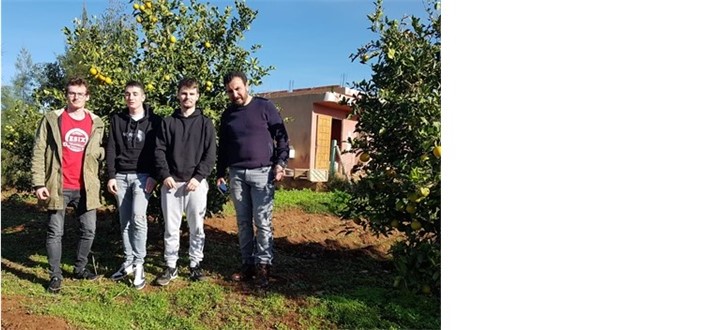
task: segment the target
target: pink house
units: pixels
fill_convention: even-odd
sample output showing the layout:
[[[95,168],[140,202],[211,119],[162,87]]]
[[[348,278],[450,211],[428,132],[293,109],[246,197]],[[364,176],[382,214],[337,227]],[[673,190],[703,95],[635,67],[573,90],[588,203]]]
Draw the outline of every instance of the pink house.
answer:
[[[335,165],[333,170],[336,176],[347,176],[357,161],[354,154],[341,154],[350,149],[347,137],[355,137],[354,129],[357,123],[356,119],[348,117],[351,111],[350,106],[341,104],[342,98],[353,101],[357,91],[338,85],[315,87],[262,93],[258,95],[267,98],[277,105],[283,118],[287,118],[286,123],[291,148],[288,169],[286,174],[296,179],[304,179],[314,182],[327,182],[331,171],[330,166]],[[330,160],[334,150],[334,164]],[[332,148],[334,139],[336,147]]]

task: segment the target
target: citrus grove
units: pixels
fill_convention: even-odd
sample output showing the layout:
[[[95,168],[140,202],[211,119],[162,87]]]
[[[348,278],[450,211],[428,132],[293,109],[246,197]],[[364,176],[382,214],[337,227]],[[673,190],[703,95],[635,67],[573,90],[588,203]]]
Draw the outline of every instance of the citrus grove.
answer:
[[[372,41],[357,50],[352,59],[372,66],[372,78],[355,84],[354,88],[361,92],[353,106],[353,114],[360,118],[356,130],[361,137],[349,141],[360,161],[353,171],[361,177],[353,186],[344,215],[382,235],[399,230],[407,239],[391,249],[398,272],[395,285],[430,293],[440,291],[440,268],[441,137],[440,26],[439,1],[427,9],[428,19],[424,21],[416,17],[406,17],[399,20],[391,20],[385,17],[382,10],[382,0],[377,0],[375,12],[369,16],[372,31],[378,35],[378,40]]]
[[[234,5],[221,8],[197,1],[159,0],[143,0],[130,3],[132,15],[115,13],[101,19],[84,17],[75,21],[72,28],[63,28],[68,51],[60,61],[64,77],[77,76],[83,77],[90,82],[91,96],[87,106],[97,114],[108,119],[110,114],[124,109],[122,89],[128,80],[144,82],[147,96],[146,101],[160,117],[168,115],[177,107],[176,94],[177,83],[184,77],[193,77],[201,82],[199,106],[216,124],[227,103],[222,83],[222,75],[231,69],[245,70],[251,85],[259,85],[273,66],[263,67],[253,55],[261,46],[253,45],[246,49],[239,46],[257,13],[249,8],[243,1],[234,1]],[[49,108],[60,107],[64,104],[63,83],[47,84],[37,91]],[[213,213],[220,211],[228,198],[211,188],[208,200],[208,212]],[[159,203],[150,207],[159,216]],[[121,8],[117,11],[127,12],[126,8]]]
[[[84,16],[62,30],[66,39],[66,50],[56,61],[33,69],[31,85],[18,79],[18,86],[26,87],[29,96],[15,102],[3,93],[2,168],[3,186],[30,191],[29,168],[34,131],[42,112],[62,107],[65,103],[64,88],[68,77],[82,76],[89,82],[91,95],[87,107],[106,120],[113,113],[125,108],[122,89],[127,81],[136,80],[145,83],[148,104],[161,116],[169,115],[177,106],[175,95],[177,82],[188,75],[201,81],[199,106],[216,124],[226,104],[221,78],[228,69],[240,69],[247,73],[250,85],[258,86],[273,67],[261,65],[254,55],[260,46],[240,47],[241,43],[257,13],[238,0],[231,6],[220,8],[196,1],[162,0],[136,0],[108,10],[101,18]],[[349,141],[360,162],[352,169],[359,179],[349,185],[343,217],[381,234],[401,233],[405,240],[393,247],[392,252],[397,270],[396,286],[430,294],[440,293],[441,164],[440,83],[440,26],[439,1],[428,4],[426,20],[414,17],[391,20],[385,17],[381,0],[375,2],[375,11],[368,16],[377,39],[362,46],[349,58],[372,66],[372,78],[355,83],[353,88],[360,92],[352,106],[352,115],[360,119],[356,127],[359,137]],[[208,213],[219,213],[228,197],[210,188],[208,199]],[[148,214],[161,217],[158,198],[152,197]],[[113,198],[105,191],[105,203],[111,205]],[[107,177],[103,172],[101,180],[106,183]]]

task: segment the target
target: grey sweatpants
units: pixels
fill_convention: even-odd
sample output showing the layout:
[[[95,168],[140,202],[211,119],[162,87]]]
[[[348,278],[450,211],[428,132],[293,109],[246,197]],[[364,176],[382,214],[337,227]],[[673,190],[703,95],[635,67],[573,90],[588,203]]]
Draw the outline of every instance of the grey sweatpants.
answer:
[[[180,226],[183,219],[183,212],[186,216],[189,230],[189,257],[191,264],[196,264],[202,262],[205,237],[203,228],[207,202],[207,195],[209,187],[207,181],[203,179],[197,189],[191,192],[186,191],[186,182],[177,182],[176,189],[169,189],[163,185],[161,189],[162,196],[161,201],[161,205],[165,221],[164,244],[165,244],[164,253],[166,264],[169,267],[175,268],[179,259],[180,237]]]

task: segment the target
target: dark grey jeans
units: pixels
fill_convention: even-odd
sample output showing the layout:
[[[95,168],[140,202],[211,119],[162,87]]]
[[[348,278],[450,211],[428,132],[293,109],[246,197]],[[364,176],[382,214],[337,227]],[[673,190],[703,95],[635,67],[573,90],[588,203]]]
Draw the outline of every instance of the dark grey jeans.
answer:
[[[62,279],[61,261],[62,249],[62,238],[64,231],[65,210],[68,205],[75,209],[75,213],[80,222],[79,230],[80,238],[77,247],[77,254],[75,265],[74,272],[78,273],[84,270],[88,262],[88,256],[90,252],[95,235],[96,225],[96,210],[86,210],[85,194],[80,190],[63,190],[64,207],[60,210],[52,210],[48,211],[49,217],[46,244],[51,274],[51,277],[55,276]]]

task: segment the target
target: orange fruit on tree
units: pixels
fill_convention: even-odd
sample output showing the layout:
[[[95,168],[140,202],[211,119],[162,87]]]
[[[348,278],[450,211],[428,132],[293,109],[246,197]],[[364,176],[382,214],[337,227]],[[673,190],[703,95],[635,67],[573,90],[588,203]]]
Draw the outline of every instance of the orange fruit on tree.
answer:
[[[436,158],[440,158],[441,156],[441,146],[435,146],[432,151],[433,154]]]
[[[431,293],[431,289],[428,285],[424,285],[423,287],[422,285],[422,292],[425,294],[429,294]]]
[[[405,209],[408,213],[413,214],[416,212],[416,205],[413,203],[408,203],[408,204],[405,208]]]
[[[369,161],[370,160],[370,156],[367,152],[363,152],[359,157],[360,161],[365,162]]]
[[[420,222],[416,220],[413,220],[410,226],[414,231],[416,231],[422,228],[422,226]]]

